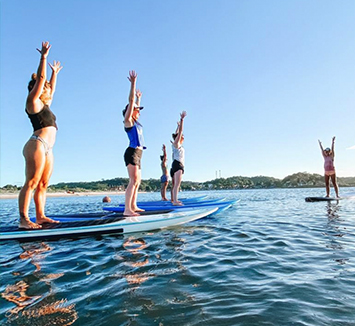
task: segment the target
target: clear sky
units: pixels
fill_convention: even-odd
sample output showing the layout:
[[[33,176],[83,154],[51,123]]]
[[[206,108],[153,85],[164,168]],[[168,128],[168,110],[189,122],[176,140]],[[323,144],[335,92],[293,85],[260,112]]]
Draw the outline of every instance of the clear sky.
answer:
[[[122,156],[129,142],[123,128],[122,110],[127,103],[130,84],[127,79],[129,69],[138,72],[138,87],[143,93],[141,104],[145,107],[141,116],[147,148],[142,158],[142,179],[159,178],[161,174],[159,157],[163,142],[168,146],[169,166],[171,162],[170,140],[181,111],[186,109],[185,130],[186,167],[184,180],[203,181],[214,179],[218,170],[222,177],[266,175],[281,178],[296,172],[323,173],[323,160],[316,140],[321,139],[325,147],[330,146],[332,136],[336,136],[336,167],[338,176],[355,176],[355,0],[307,0],[74,0],[46,1],[1,0],[0,124],[1,128],[0,185],[13,184],[22,185],[24,181],[24,161],[21,149],[32,133],[32,127],[24,111],[28,81],[40,62],[37,50],[43,40],[52,43],[48,61],[59,60],[64,67],[58,77],[57,89],[52,106],[59,128],[54,149],[55,165],[50,183],[97,180],[128,176]]]

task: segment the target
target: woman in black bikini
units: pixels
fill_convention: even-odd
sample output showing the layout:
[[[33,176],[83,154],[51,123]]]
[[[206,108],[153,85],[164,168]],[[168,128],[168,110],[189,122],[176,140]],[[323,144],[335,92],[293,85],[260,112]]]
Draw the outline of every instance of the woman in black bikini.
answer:
[[[50,105],[52,101],[56,86],[57,75],[62,68],[59,62],[54,61],[53,65],[49,64],[52,71],[51,79],[47,83],[46,76],[47,57],[51,46],[48,42],[42,42],[42,46],[41,50],[37,49],[41,55],[40,61],[37,73],[32,75],[32,79],[28,85],[29,94],[26,101],[26,112],[32,124],[34,130],[33,134],[25,145],[23,150],[26,166],[25,170],[26,180],[19,194],[19,202],[20,222],[19,227],[24,228],[41,228],[41,223],[55,223],[55,221],[46,217],[44,211],[46,196],[46,191],[53,168],[53,156],[52,149],[54,145],[57,131],[56,118],[50,109]],[[31,222],[28,215],[28,211],[32,193],[36,188],[34,198],[36,209],[36,223]]]

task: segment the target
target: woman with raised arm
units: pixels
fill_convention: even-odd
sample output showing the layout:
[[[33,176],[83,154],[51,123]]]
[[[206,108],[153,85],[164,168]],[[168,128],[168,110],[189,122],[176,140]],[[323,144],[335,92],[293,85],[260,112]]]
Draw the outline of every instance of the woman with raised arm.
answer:
[[[37,49],[41,55],[39,66],[36,74],[32,74],[32,79],[28,85],[29,94],[26,101],[26,112],[30,120],[33,127],[33,134],[24,146],[23,153],[26,165],[25,170],[26,181],[19,194],[19,202],[20,222],[19,227],[28,229],[41,228],[41,224],[46,223],[55,223],[57,222],[45,216],[46,191],[53,168],[53,156],[52,149],[55,142],[57,130],[56,117],[50,109],[56,87],[57,75],[62,68],[59,62],[54,61],[53,65],[49,64],[52,71],[51,78],[49,82],[46,79],[47,56],[51,47],[49,42],[42,42],[41,50]],[[34,198],[36,210],[36,223],[31,222],[28,213],[32,193],[35,189]]]
[[[166,192],[168,184],[168,179],[167,160],[166,147],[163,143],[162,152],[163,150],[163,155],[160,156],[161,162],[162,175],[160,181],[161,179],[161,196],[163,201],[168,201],[168,199],[166,197]]]
[[[171,200],[173,205],[183,205],[178,199],[178,194],[181,183],[182,178],[182,174],[184,173],[184,163],[185,152],[183,146],[184,139],[183,130],[183,121],[187,114],[184,110],[180,115],[180,119],[176,133],[172,134],[173,139],[172,146],[172,160],[173,158],[172,166],[170,172],[172,179],[172,190],[171,192],[172,196]]]
[[[331,179],[336,195],[337,198],[339,198],[339,191],[336,178],[336,174],[334,164],[334,159],[335,155],[334,150],[335,137],[333,137],[332,140],[332,145],[331,149],[329,148],[325,148],[324,150],[320,140],[318,140],[324,160],[324,168],[325,172],[324,172],[326,188],[326,197],[330,197],[330,179]]]
[[[139,187],[141,180],[141,160],[143,149],[145,150],[142,126],[138,121],[140,115],[140,111],[144,108],[140,106],[140,102],[142,94],[139,90],[136,90],[136,85],[137,75],[135,71],[130,71],[128,79],[130,81],[131,85],[129,96],[129,102],[123,111],[124,121],[124,127],[129,139],[129,146],[126,150],[124,156],[125,163],[127,167],[129,178],[129,183],[126,189],[125,196],[125,209],[123,215],[126,216],[135,216],[140,214],[136,212],[143,211],[143,210],[137,207],[137,196]]]

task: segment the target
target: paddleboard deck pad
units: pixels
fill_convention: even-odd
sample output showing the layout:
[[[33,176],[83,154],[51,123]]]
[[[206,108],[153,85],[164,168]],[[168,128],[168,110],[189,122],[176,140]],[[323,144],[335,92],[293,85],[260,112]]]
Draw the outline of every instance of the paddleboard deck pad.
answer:
[[[68,214],[64,214],[48,215],[46,216],[50,218],[61,222],[68,222],[76,220],[90,220],[114,218],[120,218],[118,217],[124,218],[123,214],[123,210],[119,211],[121,212],[112,212],[104,211],[92,213],[86,213]],[[169,213],[173,211],[172,209],[168,208],[163,208],[159,210],[149,211],[151,210],[140,212],[139,214],[144,216],[148,215],[161,214]],[[31,222],[36,222],[36,218],[30,218]]]
[[[218,201],[213,200],[213,201],[204,202],[200,202],[192,204],[187,204],[180,206],[175,206],[171,205],[167,207],[168,206],[158,206],[144,205],[142,204],[137,206],[147,211],[152,211],[150,210],[157,211],[163,209],[171,209],[175,211],[175,210],[186,209],[195,208],[216,207],[223,207],[230,206],[237,202],[237,200],[232,200],[228,201],[216,200]],[[107,211],[116,212],[123,212],[124,210],[124,206],[112,207],[114,206],[106,206],[108,207],[103,207],[103,210]]]
[[[121,217],[123,216],[109,218],[80,221],[76,220],[71,222],[53,223],[49,223],[43,224],[41,229],[22,229],[17,226],[0,227],[0,241],[9,240],[16,240],[27,241],[49,239],[55,239],[67,237],[71,238],[80,236],[108,234],[113,233],[119,234],[137,232],[141,232],[164,228],[177,225],[182,224],[205,217],[215,212],[218,208],[215,207],[211,208],[203,208],[186,211],[173,211],[168,213],[148,215],[143,215],[128,217]]]
[[[225,198],[205,199],[202,198],[204,197],[194,197],[198,199],[193,198],[189,199],[181,199],[180,201],[185,205],[196,205],[204,203],[217,202],[219,202],[225,200]],[[161,201],[141,201],[136,203],[138,207],[142,205],[145,206],[166,206],[173,207],[173,205],[171,201],[163,201],[159,200]],[[118,205],[120,206],[124,206],[126,204],[122,203]]]

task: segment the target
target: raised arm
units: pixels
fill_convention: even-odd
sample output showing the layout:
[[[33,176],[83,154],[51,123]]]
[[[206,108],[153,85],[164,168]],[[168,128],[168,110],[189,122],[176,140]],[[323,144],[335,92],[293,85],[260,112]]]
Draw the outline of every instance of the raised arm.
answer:
[[[163,155],[163,160],[161,160],[165,163],[167,159],[166,148],[165,144],[164,143],[162,147]]]
[[[322,144],[320,140],[318,140],[322,154],[323,155],[324,150]]]
[[[139,108],[140,104],[142,93],[138,88],[136,91],[136,104]]]
[[[186,111],[183,111],[180,115],[180,122],[178,123],[178,127],[177,136],[174,141],[174,144],[177,148],[179,144],[180,144],[183,132],[183,124],[184,118],[185,118],[187,114]]]
[[[41,57],[39,65],[37,72],[36,82],[34,86],[29,94],[27,99],[27,103],[34,105],[36,101],[38,101],[43,91],[44,86],[46,81],[46,71],[47,57],[49,53],[51,46],[48,42],[42,42],[42,46],[41,50],[37,49],[40,53]]]
[[[49,63],[50,68],[52,69],[52,73],[50,81],[51,91],[51,95],[52,97],[54,93],[56,88],[57,75],[62,68],[62,66],[60,66],[60,62],[59,61],[55,61],[54,60],[53,65]]]
[[[128,101],[129,99],[129,102],[127,110],[125,114],[124,123],[125,127],[132,127],[133,123],[132,118],[132,113],[133,115],[135,97],[136,89],[136,83],[137,75],[135,71],[133,70],[131,71],[129,71],[129,77],[127,77],[131,84],[131,86]]]
[[[335,135],[332,139],[332,148],[331,146],[332,153],[333,159],[335,155],[334,147],[335,149]]]

